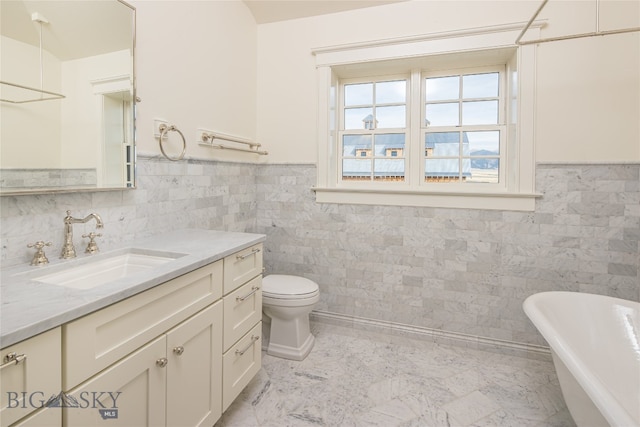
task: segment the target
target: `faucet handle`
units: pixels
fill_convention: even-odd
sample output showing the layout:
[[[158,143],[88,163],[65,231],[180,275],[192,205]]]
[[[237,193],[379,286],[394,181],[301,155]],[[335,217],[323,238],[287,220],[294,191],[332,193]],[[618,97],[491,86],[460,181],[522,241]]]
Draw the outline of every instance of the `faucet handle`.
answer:
[[[46,246],[50,246],[53,244],[50,242],[38,241],[32,244],[27,244],[27,248],[36,248],[36,252],[30,264],[36,266],[48,264],[49,262],[44,252],[43,248]]]
[[[95,240],[96,237],[103,237],[102,233],[101,233],[90,232],[90,233],[81,235],[83,238],[87,238],[87,236],[90,240],[84,253],[88,253],[92,254],[96,253],[100,250],[99,249]]]

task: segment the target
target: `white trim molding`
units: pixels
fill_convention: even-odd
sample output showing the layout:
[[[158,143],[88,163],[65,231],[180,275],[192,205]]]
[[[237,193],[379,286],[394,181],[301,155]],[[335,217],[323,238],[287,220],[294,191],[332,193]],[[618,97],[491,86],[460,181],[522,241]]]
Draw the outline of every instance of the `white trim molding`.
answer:
[[[378,40],[313,48],[312,53],[316,58],[316,66],[333,66],[337,65],[415,57],[481,49],[494,49],[504,47],[514,47],[516,38],[527,23],[522,22],[499,25],[464,29],[405,37]],[[537,33],[546,25],[546,20],[536,20],[531,25],[530,29]]]
[[[490,338],[432,328],[366,318],[325,311],[315,310],[310,315],[311,320],[318,322],[391,335],[397,335],[444,344],[470,348],[502,354],[506,354],[538,360],[550,360],[551,356],[549,347]]]
[[[311,189],[316,193],[316,202],[321,203],[352,204],[429,207],[454,208],[521,211],[534,211],[536,199],[543,196],[539,193],[470,193],[415,191],[404,191],[331,188],[315,188]]]

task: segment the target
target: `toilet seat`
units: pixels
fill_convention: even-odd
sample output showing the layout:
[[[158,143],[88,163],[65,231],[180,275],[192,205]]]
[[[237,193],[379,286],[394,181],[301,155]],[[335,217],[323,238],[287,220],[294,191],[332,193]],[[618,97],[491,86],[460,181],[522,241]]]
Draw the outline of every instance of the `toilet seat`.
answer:
[[[319,294],[319,288],[316,283],[308,279],[302,277],[289,275],[279,275],[278,274],[265,276],[262,281],[262,289],[263,297],[270,299],[278,299],[295,300],[313,298]]]

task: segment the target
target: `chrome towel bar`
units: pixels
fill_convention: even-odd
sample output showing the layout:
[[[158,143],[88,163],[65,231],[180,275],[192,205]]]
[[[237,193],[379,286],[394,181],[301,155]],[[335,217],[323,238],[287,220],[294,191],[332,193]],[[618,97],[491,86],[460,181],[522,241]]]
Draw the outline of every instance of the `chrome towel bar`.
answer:
[[[207,145],[211,147],[212,148],[218,149],[222,149],[236,151],[245,152],[262,155],[268,155],[267,151],[252,149],[239,148],[228,146],[227,146],[220,144],[215,145],[209,144],[204,144],[202,145]]]
[[[268,152],[257,148],[262,146],[261,144],[242,138],[220,133],[208,132],[202,132],[201,137],[202,142],[201,145],[205,145],[217,149],[225,149],[234,151],[245,152],[262,155],[267,155]],[[221,144],[214,144],[214,140],[222,140],[249,146],[249,148],[234,147],[232,146]]]

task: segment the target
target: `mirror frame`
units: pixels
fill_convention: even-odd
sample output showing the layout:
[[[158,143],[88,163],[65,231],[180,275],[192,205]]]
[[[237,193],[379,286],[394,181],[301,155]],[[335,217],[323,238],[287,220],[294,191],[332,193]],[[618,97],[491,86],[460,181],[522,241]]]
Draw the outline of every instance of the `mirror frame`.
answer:
[[[137,137],[137,129],[136,125],[137,119],[137,104],[142,101],[137,94],[137,86],[136,82],[137,76],[136,70],[137,26],[137,11],[135,7],[123,0],[114,0],[131,9],[132,15],[131,27],[132,33],[132,53],[131,58],[132,64],[132,126],[131,161],[131,175],[130,185],[119,187],[100,187],[70,186],[50,188],[43,187],[39,188],[35,187],[33,188],[17,189],[13,188],[6,190],[0,187],[0,197],[9,196],[30,195],[59,194],[77,192],[95,192],[132,190],[137,188],[137,151],[136,147]]]

